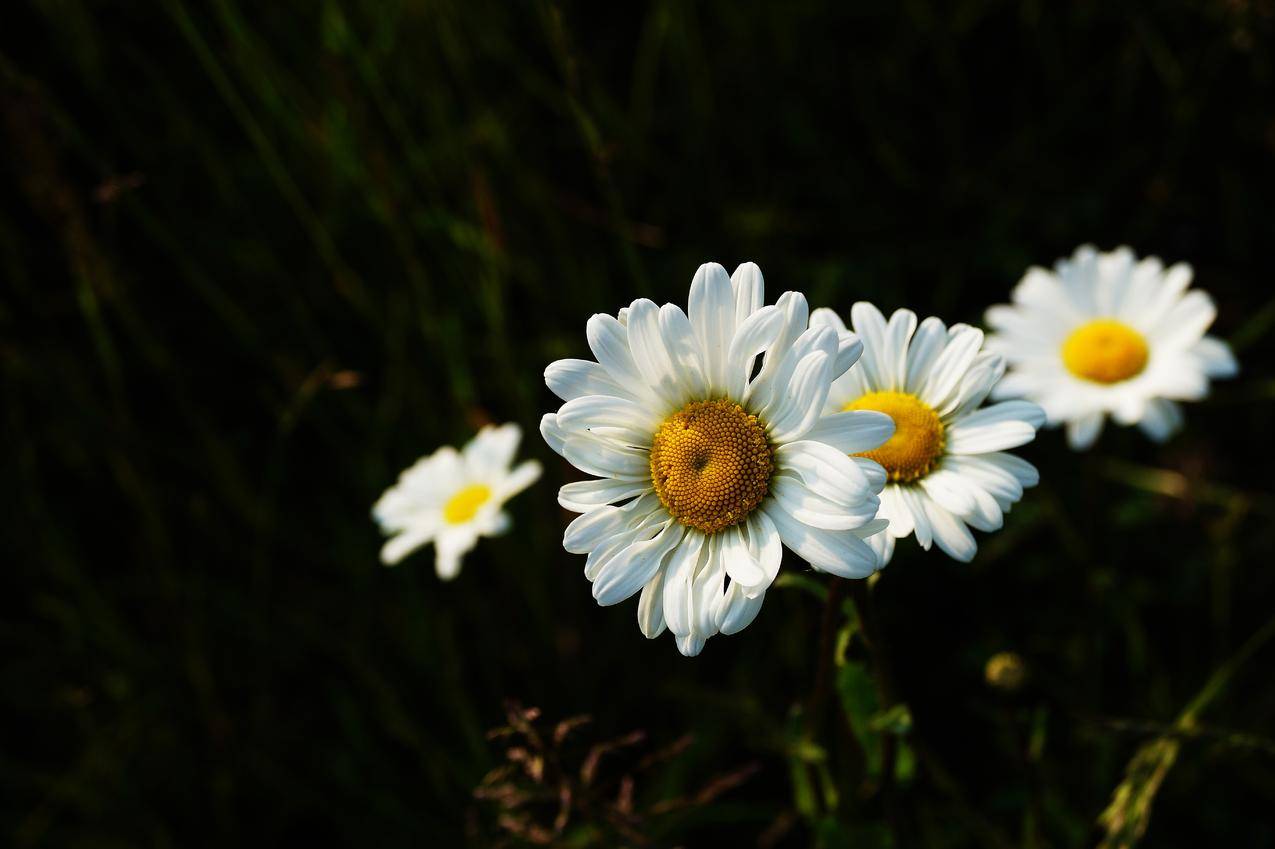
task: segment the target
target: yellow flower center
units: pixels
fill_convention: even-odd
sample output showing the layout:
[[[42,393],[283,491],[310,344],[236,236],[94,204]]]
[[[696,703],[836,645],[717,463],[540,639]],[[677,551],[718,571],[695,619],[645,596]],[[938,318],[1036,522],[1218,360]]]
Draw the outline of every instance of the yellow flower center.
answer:
[[[870,459],[880,464],[886,471],[890,480],[904,483],[914,481],[929,473],[943,453],[945,445],[943,425],[937,413],[913,394],[891,391],[881,391],[866,394],[844,406],[844,410],[872,410],[887,414],[895,421],[894,435],[877,449],[853,455]]]
[[[460,490],[449,499],[444,507],[443,514],[444,520],[450,524],[462,524],[473,519],[479,509],[491,496],[491,488],[484,484],[471,484]]]
[[[683,524],[711,534],[743,521],[766,496],[773,469],[772,451],[762,424],[732,400],[691,402],[664,421],[655,433],[650,454],[650,468],[653,485],[661,501],[672,516]]]
[[[1062,356],[1064,364],[1071,373],[1083,379],[1106,384],[1114,383],[1129,379],[1142,372],[1148,361],[1149,351],[1144,337],[1129,326],[1113,319],[1097,319],[1083,325],[1071,333],[1062,345]]]

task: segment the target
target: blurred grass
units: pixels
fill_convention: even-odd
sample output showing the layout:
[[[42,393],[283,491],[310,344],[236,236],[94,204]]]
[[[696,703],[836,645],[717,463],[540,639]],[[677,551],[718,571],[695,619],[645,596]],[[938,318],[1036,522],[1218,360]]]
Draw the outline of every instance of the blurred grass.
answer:
[[[1268,617],[1272,597],[1270,247],[1275,241],[1275,29],[1270,2],[1123,5],[959,2],[848,6],[652,2],[633,6],[418,2],[42,1],[8,6],[0,33],[0,121],[7,155],[0,213],[0,366],[3,376],[5,582],[0,620],[5,745],[0,750],[0,812],[12,845],[178,845],[292,841],[459,845],[472,789],[499,758],[484,737],[512,696],[558,717],[588,711],[606,734],[644,728],[656,742],[696,735],[683,766],[651,795],[683,795],[731,765],[758,759],[764,773],[687,820],[687,846],[764,834],[770,845],[1086,846],[1129,760]],[[815,677],[821,613],[807,592],[776,590],[755,626],[691,661],[637,634],[631,607],[597,610],[576,558],[562,553],[554,487],[575,476],[534,437],[535,422],[553,403],[539,378],[550,359],[584,355],[583,321],[639,296],[681,301],[698,262],[758,260],[774,296],[788,287],[843,310],[859,297],[975,323],[1031,263],[1047,264],[1085,240],[1191,262],[1220,307],[1217,330],[1240,348],[1245,374],[1188,411],[1188,431],[1161,449],[1111,429],[1093,454],[1074,458],[1052,432],[1025,451],[1044,478],[968,567],[904,549],[872,592],[882,643],[910,711],[917,772],[891,799],[842,793],[829,817],[803,823],[788,778],[792,722]],[[514,504],[515,534],[482,544],[455,583],[439,584],[425,555],[384,571],[368,506],[405,464],[489,419],[521,422],[547,479]],[[1210,708],[1210,723],[1260,741],[1256,747],[1185,737],[1155,801],[1148,846],[1275,846],[1271,658],[1257,654]],[[1009,648],[1025,658],[1029,683],[1010,695],[983,684],[984,661]]]

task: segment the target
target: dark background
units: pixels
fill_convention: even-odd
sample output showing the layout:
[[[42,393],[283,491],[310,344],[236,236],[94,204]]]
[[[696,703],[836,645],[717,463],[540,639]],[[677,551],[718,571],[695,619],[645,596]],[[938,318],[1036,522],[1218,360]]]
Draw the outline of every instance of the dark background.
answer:
[[[495,814],[470,796],[503,749],[485,737],[512,696],[554,718],[588,712],[598,739],[644,728],[653,747],[692,733],[694,743],[637,792],[646,801],[692,792],[717,774],[755,763],[761,772],[655,831],[655,845],[768,845],[1085,846],[1137,747],[1157,736],[1272,612],[1272,247],[1275,243],[1275,10],[1269,0],[1185,3],[1030,2],[523,4],[423,0],[265,3],[45,0],[0,10],[0,327],[3,577],[0,587],[0,824],[9,846],[377,845],[484,845]],[[911,710],[918,763],[888,801],[847,787],[836,812],[812,815],[793,790],[794,724],[818,667],[821,578],[775,588],[755,625],[685,660],[667,636],[648,643],[637,630],[633,604],[598,609],[577,557],[563,553],[555,487],[579,476],[542,445],[535,423],[556,404],[540,378],[549,360],[586,355],[584,321],[640,296],[682,302],[698,263],[759,261],[772,299],[787,288],[844,311],[858,298],[976,324],[1032,264],[1046,264],[1085,241],[1191,263],[1220,308],[1214,331],[1234,345],[1243,373],[1188,410],[1187,430],[1163,447],[1110,427],[1091,454],[1072,455],[1052,430],[1022,451],[1043,477],[969,566],[905,545],[873,589],[883,653]],[[1159,847],[1275,847],[1275,651],[1256,652],[1211,703],[1162,782],[1145,842]],[[387,571],[368,509],[403,466],[489,420],[520,422],[545,478],[513,503],[514,532],[479,545],[454,583],[438,582],[429,550]],[[1028,683],[1010,694],[987,687],[983,664],[1002,649],[1024,657]]]

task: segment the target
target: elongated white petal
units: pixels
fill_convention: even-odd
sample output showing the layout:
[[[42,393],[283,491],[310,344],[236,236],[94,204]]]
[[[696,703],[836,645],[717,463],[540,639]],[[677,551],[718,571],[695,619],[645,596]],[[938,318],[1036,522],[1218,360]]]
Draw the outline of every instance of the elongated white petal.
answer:
[[[549,389],[565,402],[587,395],[613,395],[626,398],[630,394],[612,379],[604,367],[594,361],[578,359],[562,359],[552,363],[544,370],[545,382]]]
[[[685,391],[682,378],[675,366],[675,362],[666,347],[661,325],[660,307],[648,299],[637,299],[630,306],[628,328],[629,345],[635,364],[645,383],[672,410],[682,404]]]
[[[780,446],[775,452],[778,471],[794,474],[816,493],[835,502],[848,506],[867,498],[879,490],[873,487],[859,464],[839,450],[821,442],[799,441]]]
[[[566,434],[558,425],[556,414],[550,413],[542,416],[539,429],[542,437],[552,450],[560,455],[564,455]]]
[[[764,278],[758,265],[753,262],[746,262],[739,265],[730,277],[736,304],[735,319],[737,327],[742,325],[748,317],[764,306]]]
[[[877,570],[878,560],[871,547],[851,533],[818,529],[801,522],[776,505],[764,508],[767,515],[774,523],[784,544],[808,562],[815,569],[848,578],[863,578]]]
[[[731,282],[724,269],[718,263],[706,263],[697,270],[693,280],[688,301],[688,315],[702,351],[706,383],[710,395],[724,390],[728,354],[735,328],[735,301]]]
[[[560,488],[558,496],[558,503],[566,509],[582,513],[590,510],[597,506],[624,501],[650,491],[651,487],[650,480],[640,480],[603,478],[569,483]]]
[[[691,530],[686,533],[680,546],[670,556],[663,588],[664,606],[664,615],[670,631],[679,637],[686,637],[691,634],[694,617],[691,591],[693,579],[701,560],[707,537],[697,531]]]
[[[928,317],[920,323],[913,337],[908,351],[904,385],[905,390],[910,393],[919,395],[934,363],[946,347],[948,333],[945,323],[936,317]]]
[[[663,582],[666,572],[661,570],[642,588],[637,611],[639,627],[642,633],[649,639],[653,639],[659,636],[665,629],[666,625],[664,617],[663,592]]]
[[[600,477],[640,478],[644,474],[649,474],[649,452],[585,436],[569,436],[564,445],[563,455],[571,463],[584,472]]]
[[[645,398],[645,384],[630,352],[627,328],[614,317],[604,314],[596,314],[587,321],[586,332],[589,346],[595,357],[613,382],[632,391],[640,391]]]
[[[964,325],[957,324],[950,329],[945,347],[933,363],[929,375],[920,391],[921,400],[934,408],[941,408],[956,389],[977,355],[983,341],[983,331]]]
[[[1040,407],[1028,401],[1013,400],[1001,402],[977,411],[954,423],[947,429],[948,451],[954,454],[975,454],[999,451],[1022,445],[1034,439],[1037,428],[1044,423],[1044,414]]]
[[[895,433],[895,421],[887,414],[869,410],[851,410],[823,416],[804,436],[803,440],[826,443],[844,454],[860,453],[878,448]]]
[[[636,593],[655,576],[666,554],[681,540],[685,527],[668,518],[654,538],[633,542],[601,568],[593,582],[593,596],[601,606],[609,606],[623,601]]]
[[[750,550],[741,528],[737,525],[720,532],[721,539],[721,555],[726,573],[732,580],[746,588],[764,588],[768,583],[766,574]]]
[[[885,318],[875,306],[866,302],[857,302],[851,308],[851,320],[854,332],[863,341],[864,349],[858,365],[866,374],[871,385],[878,390],[888,390],[893,388],[890,365],[884,361],[887,351]]]
[[[689,319],[680,308],[672,304],[666,304],[660,308],[660,329],[668,355],[671,360],[675,374],[680,380],[685,399],[705,398],[708,394],[702,352]]]

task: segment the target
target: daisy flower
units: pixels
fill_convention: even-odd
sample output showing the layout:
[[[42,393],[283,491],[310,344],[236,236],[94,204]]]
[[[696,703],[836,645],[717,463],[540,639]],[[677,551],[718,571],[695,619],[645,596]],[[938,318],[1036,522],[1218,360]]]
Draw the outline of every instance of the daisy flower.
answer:
[[[510,424],[483,427],[460,452],[448,445],[421,459],[401,474],[396,484],[388,489],[374,505],[372,515],[388,538],[379,555],[386,565],[395,565],[414,550],[432,541],[436,552],[436,570],[440,579],[450,580],[459,573],[462,557],[474,547],[480,537],[500,535],[510,527],[510,517],[501,509],[505,502],[535,482],[541,474],[540,464],[532,459],[510,469],[521,437],[520,427]]]
[[[641,630],[650,639],[670,629],[683,655],[697,655],[711,635],[738,633],[753,621],[779,568],[784,544],[819,570],[848,578],[863,578],[879,568],[874,551],[863,539],[885,527],[875,518],[886,473],[874,461],[846,456],[878,446],[893,432],[888,416],[854,412],[819,420],[832,381],[859,359],[859,340],[808,325],[808,305],[800,293],[786,292],[775,305],[765,306],[763,277],[755,263],[742,264],[730,278],[719,264],[701,265],[691,284],[688,311],[640,298],[616,315],[596,314],[587,323],[587,341],[597,361],[572,359],[556,361],[545,370],[547,386],[566,403],[542,419],[541,433],[552,448],[593,479],[566,484],[558,493],[561,506],[581,514],[565,529],[565,550],[586,555],[585,574],[600,605],[613,605],[640,593],[637,613]]]
[[[985,321],[995,332],[988,336],[988,347],[1005,355],[1010,371],[993,392],[996,397],[1026,397],[1043,406],[1050,426],[1066,425],[1067,440],[1074,450],[1088,449],[1099,436],[1108,413],[1121,425],[1137,424],[1152,440],[1164,441],[1182,425],[1182,413],[1177,401],[1201,399],[1207,395],[1210,378],[1230,377],[1237,373],[1237,364],[1227,344],[1205,334],[1217,313],[1210,297],[1200,290],[1186,291],[1192,279],[1192,268],[1183,262],[1166,269],[1156,256],[1138,260],[1128,247],[1101,254],[1091,246],[1081,246],[1069,260],[1058,260],[1053,271],[1031,267],[1012,293],[1013,304],[991,307]]]
[[[828,396],[826,410],[833,418],[848,410],[874,410],[892,417],[896,427],[893,436],[879,448],[861,454],[883,465],[890,480],[881,494],[880,518],[890,521],[886,533],[870,539],[885,564],[891,559],[896,540],[914,534],[924,550],[934,544],[956,560],[970,561],[978,548],[969,527],[987,532],[1001,528],[1004,514],[1021,498],[1024,488],[1039,482],[1036,468],[1006,451],[1031,441],[1045,418],[1039,407],[1026,401],[1011,401],[980,407],[1005,369],[1002,357],[982,351],[983,331],[960,323],[949,328],[935,316],[918,323],[913,311],[898,309],[887,322],[875,306],[861,301],[851,308],[852,334],[833,310],[819,309],[811,317],[811,324],[833,328],[844,338],[861,338],[864,350],[859,366],[836,380]]]

